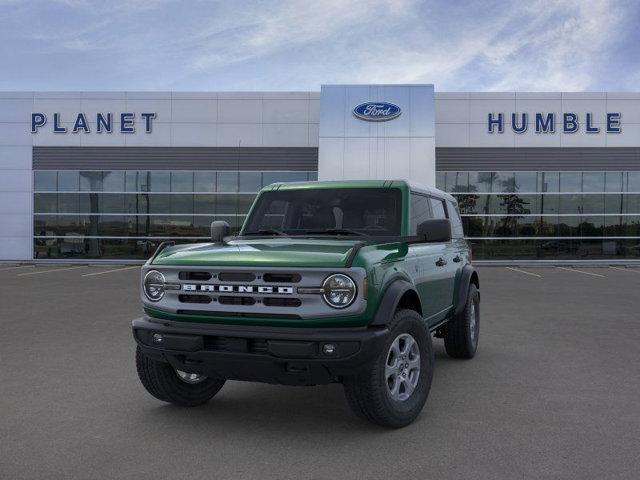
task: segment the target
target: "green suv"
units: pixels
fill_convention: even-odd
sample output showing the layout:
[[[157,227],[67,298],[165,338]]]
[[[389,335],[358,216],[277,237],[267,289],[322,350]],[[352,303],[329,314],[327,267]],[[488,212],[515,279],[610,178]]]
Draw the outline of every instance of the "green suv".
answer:
[[[139,378],[150,394],[163,401],[185,406],[201,405],[213,397],[228,379],[294,385],[343,384],[349,405],[360,416],[384,426],[401,427],[413,421],[422,409],[430,389],[434,364],[432,337],[443,338],[447,353],[454,358],[472,358],[476,353],[479,329],[479,278],[471,263],[471,249],[465,240],[455,198],[443,192],[400,180],[275,183],[260,191],[238,235],[230,238],[227,222],[212,222],[210,243],[174,245],[164,243],[142,268],[142,298],[145,316],[132,322],[133,334],[137,344],[136,361]]]

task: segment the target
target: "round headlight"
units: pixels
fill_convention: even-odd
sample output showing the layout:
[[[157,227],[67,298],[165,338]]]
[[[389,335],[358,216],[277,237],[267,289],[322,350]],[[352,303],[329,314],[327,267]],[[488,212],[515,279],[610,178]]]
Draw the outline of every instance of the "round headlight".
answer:
[[[355,283],[349,276],[342,274],[333,274],[326,278],[322,284],[323,292],[323,297],[327,304],[334,308],[346,308],[353,302],[356,296],[357,290]]]
[[[156,302],[160,300],[164,296],[165,290],[165,278],[163,274],[155,270],[151,270],[145,275],[143,283],[143,290],[147,298],[151,301]]]

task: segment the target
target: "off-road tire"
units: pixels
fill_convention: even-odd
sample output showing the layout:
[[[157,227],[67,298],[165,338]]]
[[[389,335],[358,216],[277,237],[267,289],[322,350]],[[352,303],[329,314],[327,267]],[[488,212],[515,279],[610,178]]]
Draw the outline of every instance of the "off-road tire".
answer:
[[[412,310],[403,309],[396,312],[391,323],[390,333],[377,358],[370,363],[361,373],[356,376],[345,378],[343,382],[346,398],[352,410],[360,417],[382,426],[394,428],[400,428],[412,423],[420,413],[427,399],[431,385],[433,374],[434,357],[431,336],[423,319],[418,313]],[[397,337],[404,333],[408,333],[416,340],[420,355],[420,371],[417,384],[412,394],[405,401],[397,401],[392,398],[388,388],[385,376],[385,365],[391,345]]]
[[[464,358],[469,359],[474,357],[477,350],[479,334],[480,321],[479,292],[475,284],[470,284],[466,303],[463,311],[446,324],[443,330],[444,342],[446,351],[449,356],[455,358]],[[472,334],[473,315],[475,315],[475,327]]]
[[[197,384],[187,383],[179,378],[174,369],[169,363],[155,360],[145,355],[138,346],[136,350],[136,365],[139,378],[142,384],[149,393],[159,400],[181,406],[190,407],[201,405],[207,402],[216,395],[225,383],[225,379],[208,378]]]

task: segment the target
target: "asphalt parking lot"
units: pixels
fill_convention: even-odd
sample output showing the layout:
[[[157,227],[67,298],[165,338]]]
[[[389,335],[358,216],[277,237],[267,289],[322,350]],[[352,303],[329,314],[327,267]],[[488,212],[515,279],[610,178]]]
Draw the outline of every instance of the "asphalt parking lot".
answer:
[[[415,423],[401,430],[386,430],[361,421],[349,411],[340,385],[313,387],[287,387],[231,382],[206,406],[188,410],[166,405],[149,396],[136,379],[133,343],[128,325],[140,312],[138,289],[139,267],[23,266],[0,265],[1,330],[0,337],[0,479],[186,478],[337,479],[450,478],[463,479],[573,479],[638,478],[640,470],[640,268],[528,268],[480,267],[482,312],[479,354],[471,362],[447,358],[441,340],[436,340],[436,368],[431,394],[422,414]]]

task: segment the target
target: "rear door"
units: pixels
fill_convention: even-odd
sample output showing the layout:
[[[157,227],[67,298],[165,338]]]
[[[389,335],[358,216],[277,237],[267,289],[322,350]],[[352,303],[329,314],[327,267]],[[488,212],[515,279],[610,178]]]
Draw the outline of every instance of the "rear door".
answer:
[[[458,252],[453,240],[450,241],[434,244],[437,259],[435,261],[438,271],[437,279],[438,283],[438,290],[440,297],[438,301],[440,316],[433,320],[438,321],[446,315],[453,304],[456,274],[460,263],[457,258]],[[449,218],[447,208],[444,200],[436,197],[430,197],[430,204],[433,218],[440,219],[444,219]]]

